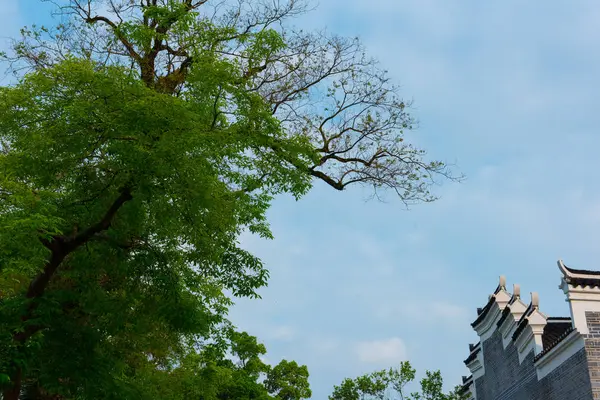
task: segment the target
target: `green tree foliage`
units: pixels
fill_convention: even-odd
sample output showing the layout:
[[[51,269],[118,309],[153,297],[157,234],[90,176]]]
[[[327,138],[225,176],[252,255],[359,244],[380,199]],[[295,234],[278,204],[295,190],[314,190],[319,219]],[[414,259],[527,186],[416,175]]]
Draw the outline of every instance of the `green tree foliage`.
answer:
[[[251,195],[234,187],[251,178],[243,171],[253,160],[238,151],[265,141],[264,132],[250,126],[259,124],[268,130],[269,121],[253,106],[238,107],[239,115],[220,139],[207,134],[203,119],[206,103],[187,100],[155,92],[117,67],[104,67],[97,71],[89,62],[67,61],[28,75],[18,86],[2,90],[0,128],[8,149],[0,160],[0,168],[4,171],[0,245],[2,252],[2,332],[13,332],[7,351],[14,365],[3,368],[37,370],[48,366],[48,379],[55,382],[65,375],[74,386],[92,387],[103,371],[112,374],[124,367],[125,354],[142,348],[158,361],[178,347],[179,338],[208,335],[210,327],[220,321],[229,302],[220,291],[225,287],[238,295],[250,296],[266,282],[267,272],[259,261],[237,246],[237,237],[244,227],[267,236],[264,214],[269,196],[264,192]],[[293,170],[286,174],[279,163],[273,163],[273,170],[281,170],[281,179],[271,179],[272,192],[293,185],[297,194],[306,189],[309,181]],[[296,140],[286,141],[279,146],[290,154],[302,147]],[[66,359],[58,368],[52,360]]]
[[[309,394],[305,369],[290,362],[279,365],[269,373],[257,357],[265,350],[247,335],[230,333],[225,315],[232,301],[224,292],[239,296],[257,296],[256,290],[267,283],[268,272],[257,258],[240,248],[237,237],[245,230],[271,238],[265,214],[273,197],[286,192],[298,198],[308,191],[314,179],[320,179],[339,191],[356,182],[394,191],[405,203],[434,200],[429,190],[435,176],[454,178],[442,162],[424,160],[424,152],[404,142],[404,132],[414,124],[394,86],[357,41],[285,28],[285,20],[305,11],[304,5],[294,0],[287,2],[184,0],[99,1],[66,0],[60,9],[64,23],[54,28],[26,28],[6,59],[17,74],[16,84],[0,88],[0,382],[5,400],[15,400],[22,394],[33,398],[74,399],[134,399],[155,391],[153,398],[165,398],[159,391],[192,382],[195,375],[220,382],[212,395],[198,394],[199,398],[261,398],[265,386],[257,381],[263,373],[271,394],[279,398],[300,398]],[[229,350],[242,364],[230,365],[222,357]],[[216,351],[211,344],[230,343]],[[181,376],[182,381],[172,385],[169,380]]]
[[[391,400],[395,399],[408,400],[463,400],[466,398],[461,395],[458,387],[449,393],[443,393],[443,380],[440,371],[426,371],[425,377],[420,380],[420,392],[406,393],[406,386],[414,381],[416,372],[407,360],[401,363],[399,368],[392,368],[371,373],[352,379],[346,378],[339,386],[335,386],[332,394],[328,399],[333,400]]]
[[[275,393],[275,398],[279,400],[297,400],[310,398],[312,393],[309,387],[308,380],[309,374],[306,366],[300,366],[294,361],[289,362],[283,359],[279,364],[270,370],[265,381],[265,386],[270,393]]]
[[[152,399],[183,400],[192,399],[217,400],[275,400],[280,398],[278,388],[274,389],[265,383],[272,376],[272,372],[287,368],[290,364],[285,359],[273,368],[261,361],[260,357],[266,353],[264,346],[257,342],[256,338],[244,333],[240,333],[225,328],[226,339],[218,343],[205,344],[200,351],[192,351],[185,355],[176,366],[169,369],[160,369],[152,368],[137,374],[129,383],[137,389],[137,398]],[[308,375],[295,374],[283,379],[289,392],[297,394],[311,392],[308,388]],[[298,371],[307,371],[306,366],[295,366]],[[307,397],[290,397],[298,400]]]

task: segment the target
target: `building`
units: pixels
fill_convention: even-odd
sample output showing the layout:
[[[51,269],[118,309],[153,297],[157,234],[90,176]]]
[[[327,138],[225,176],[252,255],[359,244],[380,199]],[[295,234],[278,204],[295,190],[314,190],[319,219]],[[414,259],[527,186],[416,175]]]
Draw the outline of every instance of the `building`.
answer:
[[[507,290],[505,277],[501,277],[498,285],[485,306],[478,310],[477,317],[472,324],[480,339],[479,343],[470,346],[470,353],[465,362],[473,375],[463,379],[463,389],[472,400],[600,400],[600,271],[588,271],[569,268],[560,260],[558,265],[562,275],[560,287],[564,292],[570,309],[570,317],[549,317],[540,310],[537,293],[531,293],[530,299],[522,299],[519,286],[515,284],[511,293]]]

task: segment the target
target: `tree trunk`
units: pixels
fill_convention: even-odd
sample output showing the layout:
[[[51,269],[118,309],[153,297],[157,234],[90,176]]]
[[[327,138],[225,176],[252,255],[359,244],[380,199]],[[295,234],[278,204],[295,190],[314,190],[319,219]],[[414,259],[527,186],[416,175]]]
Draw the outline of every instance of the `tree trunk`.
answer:
[[[17,367],[15,372],[10,376],[12,384],[10,388],[4,390],[3,395],[3,400],[19,400],[21,389],[21,381],[22,371],[20,367]]]

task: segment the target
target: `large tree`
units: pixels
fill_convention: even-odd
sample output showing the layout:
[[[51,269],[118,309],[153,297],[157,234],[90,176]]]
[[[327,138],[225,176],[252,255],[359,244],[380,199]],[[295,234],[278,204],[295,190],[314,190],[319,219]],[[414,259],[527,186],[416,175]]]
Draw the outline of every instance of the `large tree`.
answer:
[[[66,398],[134,398],[130,390],[132,377],[150,367],[160,371],[182,360],[202,340],[217,335],[231,300],[224,295],[224,288],[238,296],[254,296],[269,274],[258,259],[239,247],[236,239],[244,229],[270,238],[265,213],[274,195],[288,192],[300,198],[317,178],[339,191],[356,182],[373,186],[374,194],[388,188],[407,203],[434,200],[428,189],[436,176],[454,178],[442,162],[424,160],[424,152],[404,142],[404,133],[414,125],[398,92],[374,60],[367,57],[358,41],[319,33],[305,33],[287,27],[286,20],[306,10],[299,1],[122,0],[96,1],[71,0],[58,3],[63,23],[52,28],[25,28],[6,59],[17,76],[17,84],[0,88],[0,332],[0,378],[5,400],[17,399],[25,385],[39,387],[38,393]],[[287,365],[270,384],[284,397]]]

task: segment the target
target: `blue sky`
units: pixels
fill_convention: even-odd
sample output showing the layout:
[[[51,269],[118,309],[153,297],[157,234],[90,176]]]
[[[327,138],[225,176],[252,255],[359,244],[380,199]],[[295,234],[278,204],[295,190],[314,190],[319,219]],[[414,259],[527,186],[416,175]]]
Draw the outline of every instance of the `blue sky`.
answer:
[[[244,235],[243,245],[262,257],[272,274],[269,287],[262,290],[263,300],[240,300],[230,315],[235,323],[266,342],[269,362],[276,363],[283,357],[308,365],[315,399],[324,399],[341,379],[410,360],[418,370],[440,369],[450,386],[468,373],[462,362],[468,354],[468,343],[478,340],[468,324],[475,318],[475,308],[484,305],[500,274],[506,274],[509,284],[521,283],[522,292],[539,291],[542,311],[551,316],[569,315],[563,294],[557,287],[560,277],[555,261],[560,257],[575,268],[600,269],[600,187],[599,183],[600,69],[600,3],[596,1],[522,1],[484,2],[472,0],[322,0],[315,11],[295,22],[306,29],[327,27],[329,31],[362,38],[372,56],[377,57],[401,87],[406,98],[414,100],[414,115],[420,121],[418,130],[409,133],[406,139],[429,150],[430,157],[456,163],[469,179],[460,184],[446,184],[435,189],[441,200],[407,209],[390,195],[386,203],[365,200],[369,192],[357,188],[340,194],[317,182],[312,192],[298,202],[285,196],[276,200],[269,214],[276,239],[270,242]],[[42,18],[45,9],[33,0],[0,0],[0,37],[15,36],[20,26]]]

